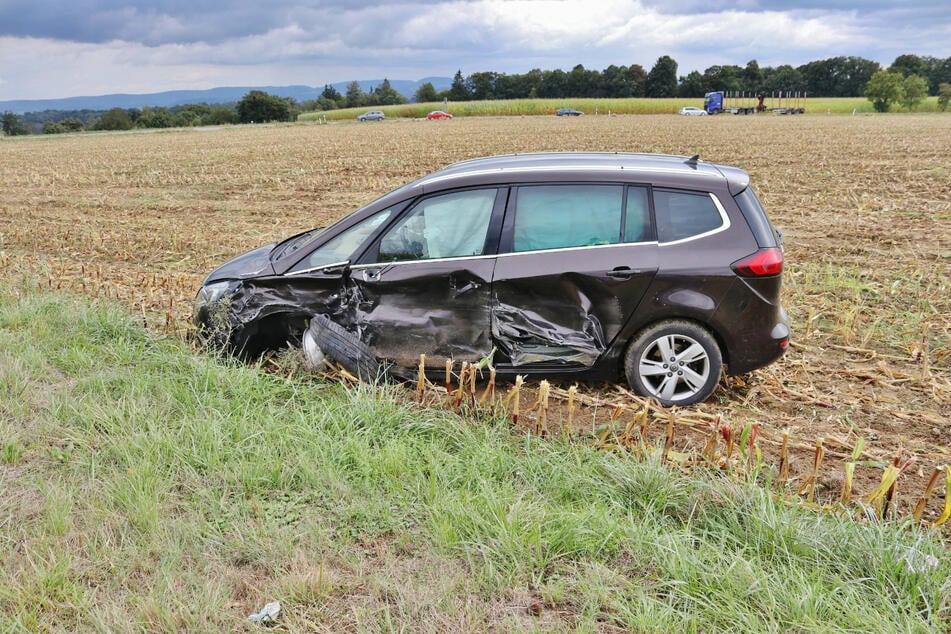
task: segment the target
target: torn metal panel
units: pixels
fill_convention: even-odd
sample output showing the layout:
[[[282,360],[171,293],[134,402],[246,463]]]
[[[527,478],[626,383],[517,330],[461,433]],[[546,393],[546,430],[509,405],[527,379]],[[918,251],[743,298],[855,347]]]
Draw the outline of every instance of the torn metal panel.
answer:
[[[499,302],[496,297],[494,308],[493,335],[501,352],[510,359],[512,364],[518,366],[536,363],[577,364],[590,367],[607,347],[602,326],[596,316],[579,309],[580,305],[560,307],[560,324],[546,318],[538,311],[522,309]],[[579,328],[563,325],[567,322],[578,324]]]
[[[308,316],[317,313],[335,313],[339,302],[340,275],[333,278],[315,278],[274,276],[243,281],[236,295],[232,297],[229,310],[232,323],[238,326],[276,314],[299,314]]]
[[[567,249],[554,252],[534,252],[499,258],[493,281],[493,335],[499,349],[512,365],[551,364],[591,368],[613,342],[642,299],[656,271],[656,245],[631,244],[600,248]]]
[[[354,270],[345,285],[340,313],[341,323],[352,331],[357,332],[379,358],[388,360],[402,366],[413,366],[417,363],[421,352],[434,364],[444,363],[446,359],[474,362],[489,354],[493,346],[490,337],[491,277],[496,259],[489,257],[383,264]]]
[[[252,357],[264,350],[296,342],[297,338],[311,316],[318,313],[333,313],[338,310],[341,275],[288,278],[274,275],[244,280],[223,280],[205,286],[199,296],[195,318],[202,338],[215,347],[224,347],[244,356]]]

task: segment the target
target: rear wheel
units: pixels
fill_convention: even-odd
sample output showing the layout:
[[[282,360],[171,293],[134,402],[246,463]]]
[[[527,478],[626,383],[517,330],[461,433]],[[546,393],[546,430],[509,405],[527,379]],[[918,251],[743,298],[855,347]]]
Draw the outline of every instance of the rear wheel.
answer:
[[[716,341],[706,329],[692,322],[679,320],[668,320],[656,324],[644,330],[633,340],[625,356],[625,371],[628,382],[632,389],[643,396],[653,397],[666,407],[690,405],[707,399],[716,387],[722,368],[722,354]]]

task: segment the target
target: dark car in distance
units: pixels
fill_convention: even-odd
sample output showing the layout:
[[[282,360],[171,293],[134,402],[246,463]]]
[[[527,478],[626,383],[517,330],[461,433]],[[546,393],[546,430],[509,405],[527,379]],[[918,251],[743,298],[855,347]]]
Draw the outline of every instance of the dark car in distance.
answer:
[[[570,108],[560,108],[555,111],[556,116],[580,116],[584,114],[583,112],[576,109]]]
[[[782,243],[741,169],[699,161],[698,157],[617,153],[547,153],[489,157],[456,163],[399,188],[326,228],[311,230],[242,255],[209,274],[199,292],[195,314],[200,333],[232,350],[251,357],[271,348],[302,344],[315,363],[324,351],[332,356],[369,355],[398,368],[414,368],[422,352],[437,369],[447,360],[476,362],[492,354],[499,374],[540,374],[614,380],[624,377],[632,389],[667,406],[692,404],[708,397],[716,387],[724,364],[731,375],[745,373],[778,359],[788,344],[790,332],[780,298],[783,262]],[[324,345],[329,338],[348,347]]]

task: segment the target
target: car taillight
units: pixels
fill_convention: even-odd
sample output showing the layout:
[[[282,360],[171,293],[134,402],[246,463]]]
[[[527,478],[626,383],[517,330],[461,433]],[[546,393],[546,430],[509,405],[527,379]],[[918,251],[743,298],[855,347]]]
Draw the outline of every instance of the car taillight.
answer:
[[[783,265],[783,256],[782,251],[778,248],[764,248],[752,254],[733,263],[732,268],[738,275],[746,277],[757,277],[772,276],[781,273]]]

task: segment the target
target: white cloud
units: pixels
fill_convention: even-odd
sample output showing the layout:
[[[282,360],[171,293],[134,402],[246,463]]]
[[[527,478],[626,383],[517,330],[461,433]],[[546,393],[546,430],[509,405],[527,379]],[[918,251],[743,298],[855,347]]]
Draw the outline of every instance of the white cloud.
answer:
[[[639,2],[622,2],[614,0],[591,0],[584,2],[563,2],[556,0],[518,0],[514,2],[504,2],[500,0],[487,0],[482,3],[486,11],[506,34],[514,34],[519,45],[538,50],[549,50],[585,43],[597,43],[603,36],[604,32],[622,24],[631,17],[645,14]]]

